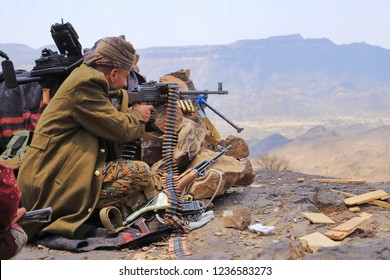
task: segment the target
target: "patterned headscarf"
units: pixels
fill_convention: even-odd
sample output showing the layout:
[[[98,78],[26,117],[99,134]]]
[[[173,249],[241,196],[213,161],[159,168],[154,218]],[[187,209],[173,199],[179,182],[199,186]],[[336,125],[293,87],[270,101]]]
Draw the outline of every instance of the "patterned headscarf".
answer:
[[[11,225],[11,223],[16,216],[17,211],[19,207],[20,198],[21,196],[21,192],[14,176],[13,170],[11,167],[7,166],[0,162],[0,230],[3,230]]]
[[[117,67],[125,69],[130,70],[136,62],[136,52],[133,46],[130,42],[126,41],[125,37],[123,35],[118,37],[107,37],[100,40],[96,43],[93,48],[89,50],[84,53],[84,63],[90,66],[94,64]]]

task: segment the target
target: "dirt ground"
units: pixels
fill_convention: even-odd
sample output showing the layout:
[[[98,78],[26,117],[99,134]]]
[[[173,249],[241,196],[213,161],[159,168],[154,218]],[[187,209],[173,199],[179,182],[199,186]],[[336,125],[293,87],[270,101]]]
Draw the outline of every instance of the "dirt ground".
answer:
[[[303,216],[301,212],[320,212],[325,214],[338,224],[358,215],[348,210],[344,202],[345,196],[329,190],[335,189],[350,193],[359,194],[374,190],[381,189],[390,194],[390,182],[385,182],[366,184],[329,184],[310,182],[306,180],[315,176],[290,172],[258,170],[258,174],[253,185],[245,187],[241,186],[231,188],[223,195],[215,198],[211,209],[215,217],[207,224],[190,232],[188,239],[189,250],[192,254],[186,259],[217,260],[250,260],[257,259],[280,260],[305,259],[390,259],[390,213],[389,209],[367,203],[360,205],[360,212],[372,214],[371,218],[334,247],[324,247],[313,252],[300,238],[310,233],[317,232],[323,233],[335,226],[331,224],[313,224]],[[152,259],[159,260],[170,259],[167,240],[162,240],[137,249],[126,248],[111,250],[96,250],[88,252],[77,253],[65,251],[53,250],[33,244],[28,244],[14,259],[22,260],[70,259],[75,260],[129,260],[134,259],[145,260]],[[250,209],[249,213],[251,225],[257,223],[267,226],[275,226],[274,230],[268,235],[252,232],[247,229],[240,229],[232,227],[226,227],[224,223],[224,213],[233,209]],[[298,183],[297,178],[305,178],[303,182]]]

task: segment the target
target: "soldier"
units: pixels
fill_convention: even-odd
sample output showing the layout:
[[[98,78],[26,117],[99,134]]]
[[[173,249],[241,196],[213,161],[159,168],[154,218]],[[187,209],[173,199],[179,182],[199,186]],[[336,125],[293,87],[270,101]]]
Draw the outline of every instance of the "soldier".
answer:
[[[156,195],[161,185],[161,178],[152,172],[145,162],[123,160],[109,150],[113,143],[120,144],[141,138],[145,131],[145,123],[149,120],[153,106],[144,104],[133,104],[131,111],[118,111],[109,100],[109,91],[120,90],[126,85],[128,76],[133,66],[137,56],[132,44],[121,37],[109,37],[99,40],[95,47],[84,55],[84,63],[73,71],[60,87],[38,121],[29,147],[23,159],[18,175],[18,181],[22,191],[22,204],[28,211],[49,207],[53,209],[52,222],[48,224],[26,224],[24,228],[30,240],[43,237],[49,234],[62,235],[69,238],[80,238],[91,228],[86,222],[94,211],[107,206],[119,206],[131,197],[149,199]]]

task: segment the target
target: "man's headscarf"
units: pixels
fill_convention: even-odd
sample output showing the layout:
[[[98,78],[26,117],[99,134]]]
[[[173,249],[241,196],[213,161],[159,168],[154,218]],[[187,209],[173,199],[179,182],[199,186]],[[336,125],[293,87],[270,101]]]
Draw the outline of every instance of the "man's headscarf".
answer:
[[[13,170],[11,167],[7,166],[0,162],[0,231],[10,226],[12,221],[16,216],[17,211],[19,207],[20,198],[21,196],[21,192],[14,176]]]
[[[90,66],[94,64],[114,67],[121,68],[128,70],[132,69],[136,62],[136,52],[133,46],[130,42],[126,41],[125,37],[123,35],[118,37],[107,37],[102,39],[95,43],[94,47],[84,53],[84,63]]]

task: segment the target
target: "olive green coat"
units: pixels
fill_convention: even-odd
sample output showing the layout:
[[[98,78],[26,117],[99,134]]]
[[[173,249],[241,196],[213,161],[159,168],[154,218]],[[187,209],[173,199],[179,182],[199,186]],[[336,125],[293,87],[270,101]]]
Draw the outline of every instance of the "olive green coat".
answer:
[[[83,224],[90,216],[98,200],[102,182],[102,172],[107,154],[106,141],[123,143],[140,138],[145,131],[144,122],[138,112],[124,113],[120,112],[113,106],[108,97],[109,86],[102,73],[83,64],[69,75],[44,111],[37,125],[30,145],[24,158],[18,174],[18,182],[22,192],[21,204],[28,210],[42,209],[50,206],[53,210],[52,222],[48,224],[33,223],[22,225],[31,240],[38,236],[41,237],[49,233],[63,235],[70,238],[77,238],[83,235],[88,228]]]

